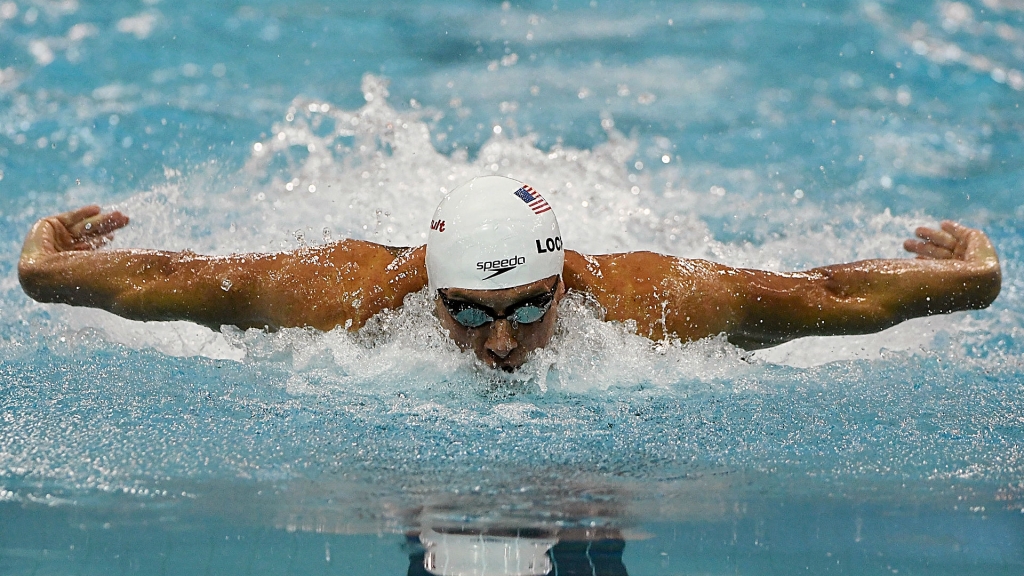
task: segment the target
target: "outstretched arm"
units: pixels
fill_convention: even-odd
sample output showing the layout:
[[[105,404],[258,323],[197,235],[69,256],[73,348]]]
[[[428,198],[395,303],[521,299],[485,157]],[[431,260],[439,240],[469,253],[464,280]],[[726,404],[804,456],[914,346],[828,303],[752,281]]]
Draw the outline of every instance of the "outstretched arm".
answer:
[[[103,214],[95,205],[37,221],[27,236],[19,263],[19,278],[25,292],[35,300],[101,308],[128,318],[140,320],[187,320],[215,328],[225,324],[242,327],[275,328],[307,326],[328,330],[340,325],[355,330],[380,310],[401,306],[404,296],[425,286],[423,249],[395,249],[364,241],[347,240],[320,247],[302,249],[286,253],[203,256],[188,252],[171,252],[148,250],[96,250],[129,220],[118,212]]]
[[[945,220],[940,229],[918,228],[916,233],[920,240],[906,240],[904,248],[918,256],[912,260],[871,260],[816,268],[801,274],[777,275],[752,273],[736,290],[743,294],[740,321],[729,339],[748,348],[771,346],[800,336],[858,334],[876,332],[912,318],[987,307],[999,295],[1002,271],[994,248],[984,232]]]
[[[656,339],[671,335],[688,341],[725,332],[730,341],[749,350],[775,345],[803,336],[859,334],[878,331],[914,317],[987,307],[999,293],[1001,278],[999,261],[990,241],[981,231],[944,221],[940,229],[918,228],[918,240],[908,240],[904,246],[919,257],[912,260],[885,259],[826,266],[802,272],[784,274],[733,268],[701,260],[686,260],[650,253],[637,253],[589,257],[567,252],[567,286],[591,292],[606,309],[608,320],[635,320],[639,333]]]

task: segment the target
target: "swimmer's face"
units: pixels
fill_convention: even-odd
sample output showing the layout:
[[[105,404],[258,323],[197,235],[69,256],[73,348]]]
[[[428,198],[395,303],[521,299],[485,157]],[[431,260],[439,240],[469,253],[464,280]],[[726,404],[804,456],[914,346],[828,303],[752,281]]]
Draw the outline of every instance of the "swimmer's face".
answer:
[[[442,291],[444,298],[438,297],[436,301],[437,314],[443,327],[448,330],[450,336],[463,350],[472,349],[480,360],[490,367],[510,371],[522,365],[531,351],[547,345],[553,334],[557,312],[557,304],[564,294],[564,286],[557,275],[522,286],[499,290],[476,290],[449,288]],[[460,318],[484,318],[479,311],[496,320],[486,322],[476,327],[468,327],[457,321],[449,310],[449,305],[456,309],[471,309],[468,314],[460,314]],[[549,302],[550,306],[540,319],[529,323],[516,322],[513,316],[520,307],[527,306],[517,315],[529,321],[531,309]]]

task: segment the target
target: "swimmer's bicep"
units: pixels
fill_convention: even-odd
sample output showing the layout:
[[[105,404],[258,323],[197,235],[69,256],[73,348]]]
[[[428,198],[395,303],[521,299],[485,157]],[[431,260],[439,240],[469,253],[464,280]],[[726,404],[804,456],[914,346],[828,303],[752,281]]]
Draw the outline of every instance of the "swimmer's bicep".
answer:
[[[730,339],[738,342],[755,343],[744,347],[753,348],[775,345],[800,337],[869,333],[896,324],[892,314],[879,299],[846,293],[843,283],[837,283],[825,268],[786,274],[755,270],[738,270],[735,276],[735,292],[740,295],[738,321]]]
[[[734,332],[739,324],[743,310],[742,291],[738,289],[732,275],[732,268],[704,260],[674,258],[663,285],[666,289],[665,296],[670,305],[663,320],[669,334],[684,340],[695,340]]]
[[[212,263],[204,281],[205,286],[202,290],[214,321],[203,322],[210,325],[218,323],[234,325],[243,328],[264,328],[274,330],[283,328],[308,327],[329,330],[355,316],[350,306],[343,306],[346,300],[354,300],[350,296],[358,291],[355,280],[358,276],[359,264],[352,259],[339,258],[328,245],[273,254],[233,255]]]

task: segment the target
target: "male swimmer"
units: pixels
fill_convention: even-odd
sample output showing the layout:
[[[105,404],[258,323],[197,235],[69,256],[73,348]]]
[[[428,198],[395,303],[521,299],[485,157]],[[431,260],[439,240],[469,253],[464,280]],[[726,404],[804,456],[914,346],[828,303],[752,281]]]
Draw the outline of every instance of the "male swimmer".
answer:
[[[91,206],[39,220],[27,235],[19,263],[19,278],[24,291],[37,301],[96,307],[135,320],[187,320],[218,329],[222,325],[271,329],[298,327],[357,330],[380,311],[400,308],[405,297],[428,286],[441,324],[460,348],[471,349],[486,366],[511,371],[523,364],[530,352],[547,344],[553,335],[558,303],[568,289],[588,294],[602,307],[607,321],[634,321],[638,333],[651,339],[676,338],[687,341],[723,334],[734,344],[750,350],[775,345],[803,336],[860,334],[878,331],[914,317],[987,307],[1000,293],[1001,269],[995,250],[985,233],[946,220],[939,229],[921,228],[904,245],[917,259],[879,259],[827,266],[793,274],[734,268],[712,262],[641,252],[588,256],[565,249],[553,211],[537,190],[510,178],[486,175],[461,186],[444,197],[434,214],[426,246],[401,248],[352,239],[282,253],[215,256],[148,250],[95,250],[129,222],[125,215]]]

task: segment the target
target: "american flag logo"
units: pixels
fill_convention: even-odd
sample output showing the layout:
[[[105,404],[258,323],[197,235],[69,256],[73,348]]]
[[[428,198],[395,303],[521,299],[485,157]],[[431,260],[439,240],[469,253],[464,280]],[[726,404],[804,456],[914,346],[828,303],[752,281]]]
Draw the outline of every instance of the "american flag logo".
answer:
[[[514,192],[514,194],[524,201],[531,209],[536,214],[541,214],[551,210],[550,205],[541,196],[538,192],[528,185],[525,185]]]

